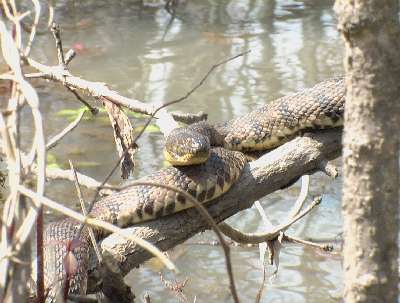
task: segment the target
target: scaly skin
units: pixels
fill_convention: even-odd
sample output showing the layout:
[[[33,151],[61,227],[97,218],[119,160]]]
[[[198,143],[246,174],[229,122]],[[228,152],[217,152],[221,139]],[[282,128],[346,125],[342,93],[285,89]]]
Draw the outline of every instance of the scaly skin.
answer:
[[[342,125],[345,99],[344,78],[336,78],[319,83],[313,87],[292,95],[280,98],[246,115],[230,121],[213,125],[202,122],[174,130],[166,140],[165,156],[175,165],[186,165],[163,169],[140,180],[149,181],[173,186],[189,193],[200,202],[206,202],[214,199],[226,192],[238,178],[246,162],[245,157],[242,153],[229,150],[246,151],[270,149],[282,144],[303,130],[338,126]],[[87,273],[90,243],[86,226],[77,240],[79,223],[71,219],[67,219],[52,223],[47,228],[45,234],[45,284],[50,290],[47,302],[53,302],[66,276],[65,257],[70,250],[77,262],[76,270],[70,273],[70,293],[81,294],[86,293]],[[174,213],[192,206],[184,197],[170,190],[153,186],[133,186],[96,202],[90,216],[124,227]],[[95,234],[98,241],[107,234],[95,228]],[[226,148],[218,148],[210,149],[210,146],[221,146]],[[195,166],[185,166],[205,162]]]
[[[45,230],[44,244],[45,270],[45,286],[49,293],[47,302],[53,302],[62,289],[62,286],[66,280],[67,272],[70,272],[69,281],[69,292],[75,294],[85,294],[87,287],[87,272],[89,261],[90,240],[87,227],[83,228],[81,235],[77,237],[80,223],[72,219],[68,218],[61,221],[50,223]],[[178,167],[168,167],[138,180],[152,182],[176,187],[178,189],[186,192],[202,203],[215,199],[227,191],[239,177],[247,159],[242,153],[219,148],[210,150],[210,156],[206,163],[196,166]],[[139,186],[127,186],[124,190],[106,197],[96,202],[89,216],[123,227],[131,226],[136,223],[154,219],[180,211],[193,206],[185,197],[174,191],[160,187],[145,185]],[[65,256],[73,254],[72,260],[76,260],[77,264],[69,268],[65,262]],[[98,241],[108,234],[102,230],[94,228],[95,237]]]
[[[267,150],[283,144],[305,129],[317,129],[341,126],[343,122],[343,118],[345,98],[345,91],[344,78],[340,77],[324,81],[310,88],[292,95],[282,97],[269,103],[258,109],[238,118],[225,122],[212,125],[205,122],[201,122],[173,130],[166,140],[164,153],[167,159],[175,165],[190,165],[204,161],[208,149],[213,146],[222,146],[229,150],[246,151]]]

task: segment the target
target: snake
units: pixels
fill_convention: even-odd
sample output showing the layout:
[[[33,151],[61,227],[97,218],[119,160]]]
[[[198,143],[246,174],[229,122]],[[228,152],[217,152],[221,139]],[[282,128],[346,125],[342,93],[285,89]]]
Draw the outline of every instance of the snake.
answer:
[[[164,156],[173,166],[167,167],[142,178],[137,181],[149,181],[174,187],[187,193],[202,203],[212,201],[226,192],[238,179],[248,160],[244,152],[272,149],[291,139],[302,131],[342,126],[345,101],[345,86],[343,77],[336,77],[319,83],[312,87],[277,99],[245,115],[229,121],[212,124],[203,121],[175,129],[166,137]],[[44,257],[45,287],[47,291],[47,302],[52,302],[67,289],[72,294],[85,294],[87,289],[89,259],[91,246],[88,227],[81,228],[81,223],[71,218],[67,218],[47,225],[44,235]],[[129,186],[119,192],[114,193],[95,202],[88,216],[114,224],[122,228],[131,226],[138,223],[163,217],[194,206],[184,196],[170,189],[151,185],[141,185],[139,186]],[[104,230],[92,227],[96,240],[101,240],[109,234]]]

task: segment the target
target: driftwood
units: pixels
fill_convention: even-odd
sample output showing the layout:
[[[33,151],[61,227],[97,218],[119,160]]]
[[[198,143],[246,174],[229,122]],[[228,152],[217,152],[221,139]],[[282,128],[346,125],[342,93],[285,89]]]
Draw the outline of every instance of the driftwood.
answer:
[[[210,215],[218,222],[222,221],[244,209],[251,207],[255,201],[266,195],[289,185],[300,176],[318,171],[323,171],[330,175],[330,170],[326,170],[328,161],[339,156],[341,149],[341,130],[332,129],[299,137],[284,145],[249,163],[245,168],[238,182],[233,186],[229,192],[212,202],[208,208]],[[164,217],[154,221],[143,223],[128,229],[130,233],[134,234],[154,244],[162,250],[168,250],[183,242],[196,234],[210,228],[204,218],[200,216],[197,210],[193,208],[168,217]],[[152,257],[148,252],[137,246],[114,234],[106,238],[101,245],[102,255],[110,271],[124,276],[131,270]],[[91,275],[92,279],[88,286],[95,285],[98,271],[94,270]]]

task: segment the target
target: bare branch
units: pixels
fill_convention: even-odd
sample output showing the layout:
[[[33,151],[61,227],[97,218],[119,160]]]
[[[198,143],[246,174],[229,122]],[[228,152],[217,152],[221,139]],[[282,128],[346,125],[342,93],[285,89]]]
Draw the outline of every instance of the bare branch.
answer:
[[[305,202],[308,195],[310,180],[310,176],[308,175],[303,175],[301,179],[301,188],[300,193],[288,217],[289,218],[294,218],[299,213],[303,206]]]
[[[319,169],[323,172],[328,176],[332,178],[336,178],[338,175],[338,171],[336,167],[329,161],[325,160],[322,160],[320,164]]]
[[[64,57],[64,53],[62,48],[62,44],[60,28],[59,25],[54,22],[53,22],[51,27],[51,31],[55,40],[56,44],[57,53],[58,59],[58,63],[63,69],[67,69],[66,63]]]
[[[88,81],[72,75],[71,73],[59,68],[58,66],[47,66],[27,57],[25,59],[29,65],[38,70],[41,74],[34,74],[35,77],[39,76],[46,79],[63,83],[71,88],[83,90],[92,96],[96,98],[102,97],[110,101],[125,107],[133,111],[149,115],[153,113],[155,109],[155,105],[151,104],[147,104],[137,100],[125,97],[114,91],[109,89],[105,83]]]
[[[65,64],[68,65],[76,55],[76,53],[74,49],[70,49],[65,55]]]
[[[331,252],[334,250],[333,245],[327,243],[321,244],[310,241],[304,240],[296,237],[290,236],[289,236],[285,234],[284,236],[284,240],[289,242],[303,244],[301,245],[309,246],[311,247],[320,249],[324,251]]]
[[[81,111],[77,118],[72,122],[64,129],[58,134],[51,138],[46,145],[46,150],[49,150],[56,146],[60,140],[61,140],[69,133],[74,129],[75,129],[81,120],[84,115],[86,111],[87,110],[82,110],[84,111]]]
[[[94,107],[93,107],[86,101],[82,98],[76,90],[68,86],[65,87],[82,103],[89,109],[92,114],[92,115],[96,115],[98,113],[98,109]]]
[[[28,43],[24,53],[24,56],[28,56],[30,52],[36,33],[41,11],[41,6],[39,1],[37,0],[32,0],[35,10],[35,15],[32,27],[30,29],[30,33]]]
[[[240,243],[249,244],[256,244],[268,241],[273,240],[282,232],[283,232],[296,222],[307,214],[316,206],[321,203],[321,199],[322,198],[318,197],[302,212],[292,218],[287,222],[283,224],[277,226],[271,231],[259,233],[243,233],[239,230],[235,229],[224,222],[219,224],[219,227],[224,234],[233,240]]]
[[[78,180],[76,171],[73,165],[71,160],[69,160],[69,162],[74,181],[75,186],[80,203],[83,215],[87,217],[88,214],[81,189]],[[93,247],[96,255],[99,262],[102,263],[102,257],[92,228],[89,226],[88,228],[91,241]]]

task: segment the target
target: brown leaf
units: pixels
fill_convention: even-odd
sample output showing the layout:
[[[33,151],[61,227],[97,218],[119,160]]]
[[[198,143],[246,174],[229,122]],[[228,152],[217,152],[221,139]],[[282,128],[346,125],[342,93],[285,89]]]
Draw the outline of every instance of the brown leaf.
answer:
[[[124,156],[121,162],[121,177],[126,180],[133,171],[134,167],[134,156],[137,150],[138,145],[137,147],[136,143],[133,143],[133,129],[131,124],[128,118],[121,108],[121,107],[103,98],[102,100],[109,117],[112,126],[114,131],[114,136],[118,153],[120,158],[124,153]]]

